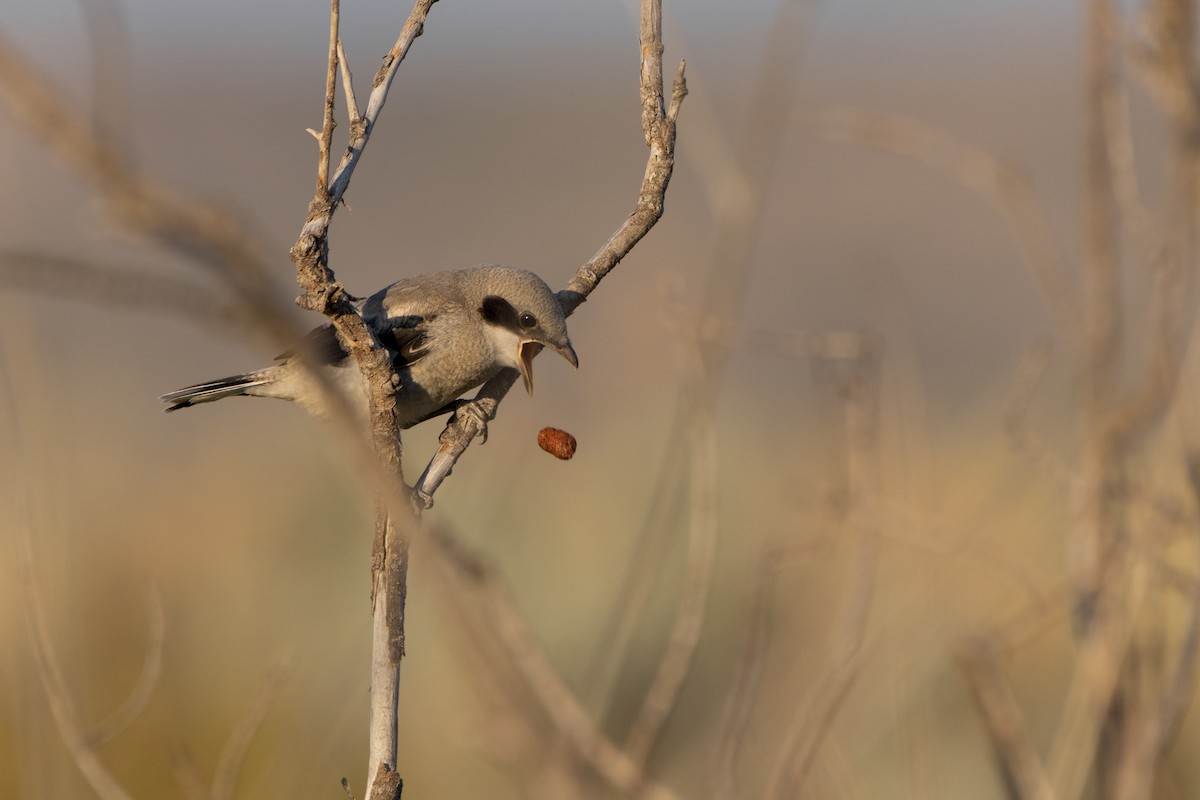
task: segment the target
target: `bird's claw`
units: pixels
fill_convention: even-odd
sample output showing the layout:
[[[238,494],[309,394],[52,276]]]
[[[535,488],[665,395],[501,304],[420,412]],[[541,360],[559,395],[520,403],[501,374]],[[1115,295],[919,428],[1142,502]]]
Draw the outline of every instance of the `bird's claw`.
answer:
[[[461,413],[469,416],[477,423],[478,431],[477,435],[480,440],[480,444],[486,443],[488,436],[488,424],[493,417],[483,403],[478,399],[459,401],[454,410],[451,421],[459,421]]]

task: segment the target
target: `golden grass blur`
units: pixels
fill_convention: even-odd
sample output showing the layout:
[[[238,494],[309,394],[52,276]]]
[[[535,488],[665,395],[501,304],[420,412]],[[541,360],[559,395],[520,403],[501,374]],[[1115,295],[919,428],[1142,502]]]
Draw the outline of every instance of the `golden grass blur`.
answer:
[[[821,109],[836,103],[903,114],[1026,169],[1067,264],[1079,261],[1078,55],[1035,36],[1019,64],[998,46],[1020,32],[998,24],[998,31],[969,30],[978,52],[915,52],[894,41],[869,53],[813,32],[763,206],[744,306],[725,309],[737,322],[727,370],[714,394],[718,537],[707,613],[691,672],[647,765],[653,779],[690,798],[711,794],[725,718],[750,630],[766,631],[735,771],[739,797],[763,797],[790,729],[852,677],[805,774],[805,797],[1005,798],[984,724],[954,658],[966,637],[992,636],[1033,747],[1048,762],[1079,655],[1071,615],[1072,557],[1066,541],[1078,518],[1083,358],[1068,335],[1057,340],[1025,411],[1030,437],[1065,467],[1058,473],[1013,443],[1004,426],[1025,350],[1056,327],[1002,215],[945,170],[821,137]],[[147,591],[160,598],[165,621],[162,674],[145,712],[98,753],[133,797],[192,797],[211,786],[231,732],[257,701],[267,709],[237,779],[234,797],[340,797],[342,775],[362,798],[370,627],[370,499],[319,426],[284,404],[253,399],[163,416],[154,398],[171,387],[256,366],[264,355],[184,322],[32,293],[0,291],[0,638],[0,796],[90,797],[56,732],[29,648],[17,562],[17,526],[29,522],[36,581],[72,699],[89,727],[103,721],[137,683],[149,635]],[[709,165],[690,154],[687,104],[680,120],[680,160],[663,221],[569,323],[581,370],[540,358],[537,396],[507,398],[486,445],[469,450],[429,515],[482,554],[565,682],[621,743],[658,668],[685,578],[689,501],[682,492],[666,513],[668,535],[644,557],[657,566],[603,708],[591,679],[610,642],[601,638],[656,490],[675,394],[694,368],[699,271],[711,260],[717,217]],[[352,291],[363,292],[405,274],[489,261],[520,263],[560,286],[625,215],[643,164],[626,41],[551,68],[455,50],[452,30],[426,36],[399,78],[405,114],[389,107],[333,235],[333,264]],[[421,542],[413,550],[399,753],[407,790],[416,797],[612,796],[588,770],[565,769],[550,719],[517,711],[535,704],[485,625],[488,592],[441,569]],[[320,36],[310,58],[246,52],[243,60],[191,65],[151,52],[138,72],[136,151],[148,170],[185,190],[230,197],[276,251],[280,297],[295,294],[285,256],[310,193]],[[1196,570],[1195,505],[1179,467],[1194,445],[1196,349],[1189,350],[1175,404],[1126,464],[1133,483],[1148,490],[1128,510],[1146,572],[1136,619],[1162,622],[1131,637],[1165,659],[1178,650]],[[29,191],[0,200],[0,235],[7,245],[81,253],[179,275],[187,266],[132,242],[1,113],[0,179]],[[866,496],[847,419],[852,364],[796,348],[755,346],[757,332],[862,332],[879,337],[878,424]],[[717,137],[735,135],[763,30],[687,47],[692,98],[712,106]],[[1170,153],[1149,99],[1137,89],[1132,98],[1142,189],[1151,198],[1167,184],[1148,167]],[[1200,787],[1194,714],[1167,755],[1156,797],[1191,796]],[[1150,277],[1131,269],[1126,283],[1128,386],[1141,377]],[[864,568],[863,534],[873,537],[865,631],[838,673]],[[536,431],[550,421],[586,443],[566,464],[537,451]],[[404,437],[410,477],[437,447],[435,422]],[[769,574],[768,616],[753,617],[753,589]]]

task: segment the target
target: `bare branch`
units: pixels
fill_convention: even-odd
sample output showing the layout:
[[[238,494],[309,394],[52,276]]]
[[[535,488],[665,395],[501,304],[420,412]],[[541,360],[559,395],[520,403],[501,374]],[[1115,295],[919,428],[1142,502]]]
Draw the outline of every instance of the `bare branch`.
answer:
[[[330,29],[323,120],[319,141],[318,166],[316,180],[316,191],[319,196],[328,191],[328,178],[333,131],[336,126],[334,117],[336,90],[340,52],[339,22],[340,16],[340,0],[331,0]]]
[[[673,171],[676,122],[680,104],[687,93],[682,61],[676,77],[671,100],[672,116],[664,111],[662,68],[661,0],[643,0],[640,31],[641,61],[640,95],[642,103],[643,132],[650,153],[635,209],[630,216],[558,294],[559,303],[568,316],[585,301],[601,280],[615,267],[662,217],[666,191]],[[481,422],[468,415],[451,419],[441,437],[441,446],[415,485],[418,496],[431,506],[434,494],[471,442],[482,430]],[[504,373],[484,386],[476,397],[491,404],[491,416],[516,379]]]
[[[380,763],[371,784],[368,800],[399,800],[403,787],[403,782],[398,773],[386,763]]]
[[[719,385],[738,337],[737,319],[754,264],[754,254],[762,218],[761,212],[795,96],[799,55],[810,4],[802,0],[781,0],[779,11],[769,30],[747,114],[746,132],[732,157],[728,147],[710,146],[709,150],[725,157],[716,164],[698,163],[695,168],[712,186],[737,187],[727,193],[716,189],[709,195],[716,224],[712,257],[700,282],[708,285],[692,326],[681,320],[688,337],[700,332],[706,360],[704,380],[683,380],[672,405],[664,458],[652,489],[652,502],[638,531],[629,565],[617,592],[617,603],[601,633],[586,683],[594,705],[606,705],[618,670],[640,618],[640,612],[656,581],[667,539],[682,502],[681,476],[689,474],[689,445],[695,417],[716,402],[715,388]],[[724,143],[714,115],[700,115],[713,123],[697,126],[698,142]],[[707,107],[703,96],[699,96],[697,110],[704,111]]]
[[[338,330],[367,386],[371,445],[381,469],[369,469],[379,479],[376,484],[376,522],[372,558],[373,645],[368,779],[370,797],[398,797],[402,785],[396,772],[397,750],[397,719],[401,661],[404,654],[404,622],[409,540],[419,525],[415,509],[406,501],[395,391],[399,381],[387,351],[380,345],[334,276],[328,262],[328,231],[335,211],[344,194],[384,104],[397,69],[415,38],[421,34],[427,14],[436,0],[417,0],[398,38],[377,72],[362,124],[352,124],[347,149],[328,187],[321,174],[298,240],[290,251],[302,293],[297,302],[304,308],[324,314]],[[338,2],[333,0],[331,10],[329,66],[326,78],[326,102],[322,146],[327,149],[333,123],[332,99],[339,59]],[[337,416],[352,419],[343,397],[338,397]],[[348,105],[356,109],[356,102],[351,98]]]
[[[361,130],[352,130],[350,141],[329,187],[331,199],[335,202],[339,201],[347,188],[355,167],[367,143],[371,130],[376,122],[385,102],[397,69],[405,57],[413,41],[423,33],[423,25],[432,5],[438,0],[417,0],[396,42],[386,56],[372,83],[372,89],[365,111]],[[306,226],[306,232],[314,232],[310,227]]]
[[[350,123],[353,129],[361,124],[361,114],[353,87],[353,79],[347,57],[344,51],[343,44],[339,37],[337,44],[337,57],[340,68],[344,92],[346,96],[347,109]]]

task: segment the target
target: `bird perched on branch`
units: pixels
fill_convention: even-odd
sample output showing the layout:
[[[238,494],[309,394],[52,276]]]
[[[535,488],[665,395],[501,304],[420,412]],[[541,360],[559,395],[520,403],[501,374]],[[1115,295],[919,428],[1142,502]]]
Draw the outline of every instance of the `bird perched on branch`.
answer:
[[[389,354],[400,383],[395,393],[401,429],[464,406],[479,411],[458,397],[508,369],[518,370],[530,394],[533,386],[531,358],[543,347],[553,350],[577,368],[577,357],[570,342],[562,309],[548,285],[534,273],[513,267],[490,265],[401,279],[366,299],[353,301],[370,329]],[[279,356],[277,365],[180,389],[161,396],[168,412],[233,396],[261,396],[296,401],[314,413],[324,414],[320,393],[302,366],[299,353],[290,351]],[[312,330],[302,353],[347,391],[355,406],[366,416],[366,386],[347,347],[331,324]]]

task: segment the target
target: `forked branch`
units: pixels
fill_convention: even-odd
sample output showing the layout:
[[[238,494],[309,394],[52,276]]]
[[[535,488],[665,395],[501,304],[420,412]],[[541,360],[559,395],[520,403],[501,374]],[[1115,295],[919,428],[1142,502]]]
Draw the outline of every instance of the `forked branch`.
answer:
[[[640,86],[643,132],[650,153],[635,208],[627,219],[557,295],[565,315],[569,316],[584,302],[599,283],[630,251],[660,219],[664,211],[666,191],[673,171],[676,122],[682,101],[687,94],[685,62],[681,61],[675,76],[669,101],[664,97],[662,70],[661,0],[643,0],[640,21],[640,49],[641,55]],[[417,495],[427,506],[432,505],[433,495],[470,444],[483,430],[485,422],[470,415],[451,418],[440,438],[441,446],[415,485]],[[476,397],[486,408],[489,419],[494,417],[498,405],[517,379],[515,374],[507,370],[483,386]]]

